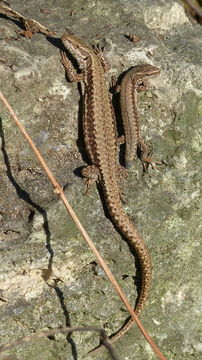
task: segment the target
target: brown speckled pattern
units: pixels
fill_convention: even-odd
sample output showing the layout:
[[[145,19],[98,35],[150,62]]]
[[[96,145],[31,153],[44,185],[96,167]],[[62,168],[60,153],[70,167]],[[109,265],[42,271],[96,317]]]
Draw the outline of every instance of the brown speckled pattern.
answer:
[[[112,107],[105,79],[103,65],[95,51],[86,45],[79,39],[72,35],[66,34],[62,36],[62,41],[64,45],[71,54],[77,60],[79,67],[83,69],[83,79],[85,86],[85,107],[83,119],[83,128],[85,143],[91,166],[84,169],[83,173],[87,178],[99,181],[101,183],[107,207],[112,220],[134,250],[138,257],[141,265],[142,273],[142,282],[141,291],[135,311],[137,315],[143,310],[149,292],[151,281],[151,262],[147,247],[134,225],[124,211],[122,207],[119,188],[116,175],[117,168],[116,157],[117,146],[116,141],[116,133]],[[120,338],[133,324],[134,320],[130,319],[126,325],[111,338],[112,343]],[[72,81],[73,80],[71,64],[62,62]],[[75,80],[78,81],[77,74],[75,74]],[[96,166],[97,172],[93,171]]]

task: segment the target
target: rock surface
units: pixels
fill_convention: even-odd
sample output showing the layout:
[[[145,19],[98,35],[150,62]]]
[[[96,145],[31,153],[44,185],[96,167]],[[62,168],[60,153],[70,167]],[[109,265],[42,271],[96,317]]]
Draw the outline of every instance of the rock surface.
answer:
[[[9,4],[17,11],[40,22],[55,33],[58,39],[67,27],[90,44],[105,44],[105,55],[111,66],[107,79],[113,74],[119,75],[133,65],[144,63],[153,64],[161,69],[161,74],[150,81],[150,91],[139,94],[139,110],[143,137],[152,146],[155,159],[163,159],[167,166],[150,169],[142,178],[142,169],[139,160],[134,163],[124,190],[127,202],[125,208],[150,248],[153,265],[153,285],[150,297],[141,319],[167,359],[179,360],[200,359],[202,355],[202,305],[201,246],[202,228],[201,224],[202,140],[201,122],[202,106],[201,26],[189,22],[180,3],[172,0],[139,1],[135,0],[69,1],[41,1],[29,2],[17,0]],[[92,325],[103,328],[110,334],[120,328],[128,315],[84,241],[61,204],[27,144],[1,104],[1,131],[2,151],[0,155],[0,257],[0,311],[1,317],[0,334],[1,344],[41,330],[62,326],[77,326]],[[77,85],[66,81],[63,67],[60,63],[59,40],[49,39],[38,33],[30,39],[17,36],[14,31],[19,29],[19,23],[7,18],[1,18],[1,56],[6,60],[0,64],[2,90],[43,155],[61,185],[65,187],[68,199],[129,298],[131,303],[135,302],[137,292],[134,283],[136,271],[134,259],[126,244],[106,216],[96,187],[83,197],[85,189],[77,170],[87,162],[78,122],[80,121],[79,106],[80,97]],[[83,355],[98,343],[97,335],[89,333],[76,333],[71,336],[58,335],[53,339],[45,338],[9,352],[20,359],[81,359]],[[135,326],[114,346],[120,359],[157,359],[151,349]],[[141,38],[140,42],[132,43],[123,35],[134,34]],[[95,358],[109,359],[109,355],[105,352]]]

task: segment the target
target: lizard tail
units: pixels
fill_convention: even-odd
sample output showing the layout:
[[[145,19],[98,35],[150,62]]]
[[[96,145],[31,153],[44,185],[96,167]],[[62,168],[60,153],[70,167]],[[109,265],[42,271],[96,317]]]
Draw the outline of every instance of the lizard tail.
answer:
[[[119,231],[123,234],[127,241],[129,245],[134,251],[138,257],[140,263],[142,274],[142,280],[140,293],[137,302],[135,309],[136,315],[140,315],[144,307],[150,290],[152,275],[152,269],[150,256],[146,245],[143,239],[139,234],[132,222],[126,214],[122,208],[120,198],[118,201],[118,198],[114,199],[114,195],[110,194],[110,200],[107,195],[106,203],[108,210],[112,220],[115,224]],[[115,342],[129,330],[134,323],[134,321],[131,317],[126,324],[114,334],[110,338],[110,342],[113,343]],[[93,355],[105,347],[101,344],[89,352],[85,355]]]

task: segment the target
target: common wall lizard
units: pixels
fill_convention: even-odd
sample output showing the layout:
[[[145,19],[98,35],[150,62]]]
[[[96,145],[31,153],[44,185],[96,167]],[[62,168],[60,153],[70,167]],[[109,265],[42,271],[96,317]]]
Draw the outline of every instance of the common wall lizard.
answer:
[[[146,90],[148,89],[146,81],[147,77],[158,74],[161,70],[151,65],[147,64],[145,65],[141,65],[135,66],[130,69],[123,78],[121,82],[120,91],[120,102],[122,118],[125,136],[125,165],[127,169],[129,169],[134,158],[138,147],[140,151],[140,157],[143,163],[150,163],[155,162],[159,164],[161,163],[156,161],[149,158],[148,155],[150,151],[148,147],[140,135],[140,126],[138,113],[137,108],[137,96],[138,90]]]
[[[65,47],[68,51],[76,60],[82,73],[77,74],[71,62],[67,57],[65,52],[61,52],[62,58],[62,62],[66,70],[67,75],[70,81],[83,81],[85,85],[84,100],[83,133],[87,152],[91,165],[87,167],[83,170],[83,175],[91,181],[98,181],[101,185],[103,192],[106,205],[112,221],[126,239],[129,245],[133,248],[139,259],[142,272],[142,281],[140,293],[135,310],[136,314],[140,314],[145,304],[149,291],[151,283],[151,263],[150,258],[146,244],[129,218],[123,209],[117,178],[117,173],[118,169],[116,151],[117,153],[117,145],[115,124],[112,106],[110,97],[104,74],[105,70],[103,58],[99,50],[91,48],[72,34],[68,33],[62,36],[62,41]],[[110,338],[112,342],[120,338],[125,332],[127,332],[134,322],[131,318],[123,328]]]

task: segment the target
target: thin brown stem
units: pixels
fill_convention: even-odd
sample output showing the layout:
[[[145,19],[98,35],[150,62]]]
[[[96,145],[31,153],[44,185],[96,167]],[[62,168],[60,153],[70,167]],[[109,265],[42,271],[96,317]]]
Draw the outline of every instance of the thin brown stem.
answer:
[[[62,188],[57,181],[48,167],[45,161],[30,137],[27,133],[23,125],[21,124],[12,108],[1,92],[0,93],[0,98],[12,116],[16,124],[20,129],[39,161],[42,167],[46,173],[55,190],[58,194],[63,202],[67,210],[81,233],[86,241],[88,245],[96,257],[98,262],[103,269],[116,291],[132,317],[148,342],[160,360],[166,360],[166,359],[152,339],[136,315],[133,308],[130,304],[126,296],[123,291],[120,287],[112,273],[108,267],[84,228],[80,222],[74,211],[70,205],[64,193]]]
[[[100,337],[104,340],[102,344],[106,347],[110,354],[112,360],[118,360],[117,356],[116,356],[113,348],[108,337],[103,329],[98,328],[94,327],[90,327],[86,326],[88,327],[69,327],[57,328],[50,330],[45,330],[38,333],[22,337],[18,339],[2,345],[0,347],[0,353],[7,351],[19,345],[25,344],[36,340],[41,338],[46,337],[54,336],[61,333],[63,334],[67,334],[67,333],[76,331],[77,332],[85,332],[89,331],[100,332]]]

